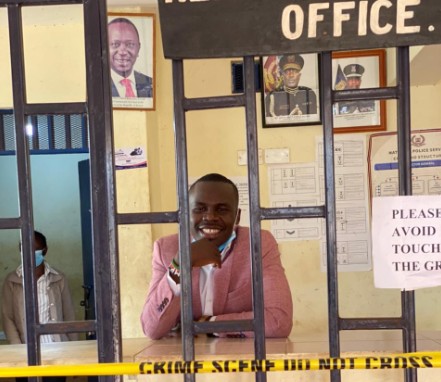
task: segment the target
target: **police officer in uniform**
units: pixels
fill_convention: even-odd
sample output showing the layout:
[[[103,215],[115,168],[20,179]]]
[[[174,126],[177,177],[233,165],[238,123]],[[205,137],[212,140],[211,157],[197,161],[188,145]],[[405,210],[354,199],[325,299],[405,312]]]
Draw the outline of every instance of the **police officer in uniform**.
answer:
[[[344,74],[346,78],[346,85],[345,89],[359,89],[361,85],[362,80],[362,76],[365,70],[363,66],[359,64],[351,64],[346,66],[343,70]],[[375,110],[375,102],[370,100],[364,101],[353,101],[341,103],[339,105],[339,110],[340,114],[345,114],[371,112]]]
[[[266,116],[270,117],[299,115],[308,114],[317,114],[317,98],[315,92],[308,87],[298,85],[300,80],[302,67],[303,69],[304,61],[301,55],[295,54],[281,56],[279,63],[279,67],[282,77],[283,82],[281,86],[267,95],[265,101],[266,105]]]

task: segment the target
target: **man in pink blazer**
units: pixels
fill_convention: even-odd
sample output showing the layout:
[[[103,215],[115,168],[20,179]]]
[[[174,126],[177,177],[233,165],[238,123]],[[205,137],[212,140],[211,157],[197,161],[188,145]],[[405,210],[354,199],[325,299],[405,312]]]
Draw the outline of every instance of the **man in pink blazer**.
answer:
[[[252,319],[252,290],[249,228],[239,227],[240,211],[238,207],[238,191],[233,182],[219,174],[208,174],[196,181],[189,190],[191,245],[193,312],[195,320],[233,320]],[[180,321],[180,279],[178,234],[159,239],[154,243],[153,258],[153,272],[148,294],[141,317],[144,334],[153,339],[159,339],[167,335]],[[289,285],[282,267],[277,243],[269,231],[262,231],[261,242],[265,315],[265,336],[270,337],[288,337],[292,327],[292,300]],[[252,336],[253,332],[235,333],[218,333],[219,336]]]

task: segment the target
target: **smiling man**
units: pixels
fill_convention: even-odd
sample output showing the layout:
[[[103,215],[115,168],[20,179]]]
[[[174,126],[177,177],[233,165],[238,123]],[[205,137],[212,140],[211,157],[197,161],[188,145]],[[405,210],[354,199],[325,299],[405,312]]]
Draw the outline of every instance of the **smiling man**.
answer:
[[[194,320],[235,320],[252,319],[252,290],[249,228],[238,226],[240,218],[239,199],[237,187],[227,178],[219,174],[208,174],[196,181],[189,190],[191,238],[192,291]],[[141,318],[144,334],[153,339],[158,339],[167,335],[180,321],[180,276],[178,235],[174,234],[160,239],[154,243],[152,278]],[[281,262],[277,244],[273,236],[267,231],[262,231],[261,250],[263,265],[263,278],[265,313],[265,333],[267,337],[288,337],[292,327],[292,301],[289,286]],[[252,336],[253,332],[237,333],[219,333],[218,336]]]
[[[136,27],[129,19],[120,17],[112,20],[108,25],[109,53],[109,58],[111,67],[112,87],[112,97],[121,97],[130,98],[139,97],[148,98],[152,97],[152,78],[134,70],[134,66],[139,54],[141,46],[138,32]]]

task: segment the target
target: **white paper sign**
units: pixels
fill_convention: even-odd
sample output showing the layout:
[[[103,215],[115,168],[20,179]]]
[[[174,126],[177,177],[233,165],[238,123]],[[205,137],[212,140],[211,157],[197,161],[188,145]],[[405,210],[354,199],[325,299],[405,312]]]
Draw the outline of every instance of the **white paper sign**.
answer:
[[[431,196],[407,196],[379,197],[373,198],[372,219],[372,245],[374,268],[374,283],[376,288],[396,288],[410,290],[441,285],[441,196],[433,195]]]

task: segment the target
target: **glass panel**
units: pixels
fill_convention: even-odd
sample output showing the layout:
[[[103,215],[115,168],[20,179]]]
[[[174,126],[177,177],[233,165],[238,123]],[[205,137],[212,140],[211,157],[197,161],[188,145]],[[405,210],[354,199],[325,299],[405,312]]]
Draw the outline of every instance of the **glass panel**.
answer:
[[[8,283],[8,275],[14,272],[21,263],[20,250],[19,252],[20,230],[0,230],[0,241],[1,245],[0,258],[0,279],[2,282],[2,286]],[[3,299],[3,292],[2,294],[1,307],[5,316],[11,317],[13,314],[9,314],[12,308],[12,300],[7,295],[8,298]],[[0,344],[5,344],[9,343],[8,338],[11,339],[10,335],[6,336],[6,332],[5,327],[8,326],[4,320],[0,320]],[[4,158],[0,156],[0,160]]]
[[[4,144],[3,150],[0,150],[2,154],[9,153],[12,155],[0,155],[0,218],[13,218],[19,216],[18,187],[17,162],[17,158],[15,154],[15,140],[14,119],[14,115],[9,112],[6,114],[0,112],[0,118],[2,123],[0,123],[0,135]]]
[[[32,181],[34,223],[35,229],[43,233],[47,239],[47,253],[45,257],[45,262],[65,275],[70,289],[75,320],[83,320],[85,316],[84,308],[81,304],[85,297],[83,271],[82,214],[81,204],[89,202],[84,200],[84,196],[88,197],[91,192],[87,192],[83,195],[80,191],[80,177],[89,177],[88,168],[88,154],[70,154],[48,155],[31,155]],[[80,163],[87,161],[86,174],[82,174],[79,169]],[[68,315],[61,320],[71,320],[70,308],[62,313]],[[50,316],[51,320],[58,320],[61,318]]]
[[[3,52],[0,59],[1,64],[0,77],[1,90],[0,93],[0,109],[10,109],[12,106],[12,87],[10,57],[9,33],[8,24],[7,8],[0,8],[0,51]]]

